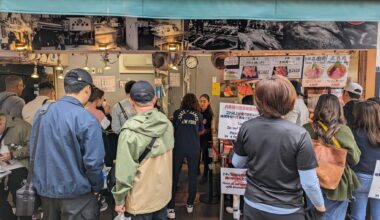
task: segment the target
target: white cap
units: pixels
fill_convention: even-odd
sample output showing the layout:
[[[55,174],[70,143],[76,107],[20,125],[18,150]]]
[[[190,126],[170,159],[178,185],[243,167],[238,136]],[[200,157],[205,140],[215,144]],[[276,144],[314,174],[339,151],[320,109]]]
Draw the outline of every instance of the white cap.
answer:
[[[363,91],[363,90],[362,86],[357,83],[353,82],[349,82],[351,83],[348,83],[344,89],[346,91],[353,93],[353,94],[362,95]]]

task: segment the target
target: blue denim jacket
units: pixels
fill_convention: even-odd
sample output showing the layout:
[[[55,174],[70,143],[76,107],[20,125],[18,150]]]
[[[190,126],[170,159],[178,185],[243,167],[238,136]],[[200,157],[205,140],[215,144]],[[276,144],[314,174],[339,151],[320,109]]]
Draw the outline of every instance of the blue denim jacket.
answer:
[[[95,117],[90,114],[77,99],[69,96],[65,96],[55,103],[51,104],[47,112],[42,117],[37,146],[35,149],[34,143],[39,116],[37,111],[33,124],[30,142],[31,155],[36,148],[36,155],[34,164],[33,183],[38,195],[51,198],[73,198],[94,191],[100,191],[103,185],[102,178],[102,173],[104,154],[104,149],[100,124]]]

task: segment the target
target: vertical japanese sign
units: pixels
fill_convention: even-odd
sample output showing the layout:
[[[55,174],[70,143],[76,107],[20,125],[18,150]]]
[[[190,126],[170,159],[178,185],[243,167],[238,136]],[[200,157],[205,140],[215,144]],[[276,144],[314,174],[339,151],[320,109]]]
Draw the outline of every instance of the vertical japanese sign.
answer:
[[[368,197],[378,199],[380,199],[380,160],[378,160],[376,164],[373,178],[370,190]]]
[[[218,139],[226,139],[235,140],[241,126],[244,122],[257,117],[259,113],[256,107],[251,105],[246,105],[226,103],[220,103],[219,126]]]

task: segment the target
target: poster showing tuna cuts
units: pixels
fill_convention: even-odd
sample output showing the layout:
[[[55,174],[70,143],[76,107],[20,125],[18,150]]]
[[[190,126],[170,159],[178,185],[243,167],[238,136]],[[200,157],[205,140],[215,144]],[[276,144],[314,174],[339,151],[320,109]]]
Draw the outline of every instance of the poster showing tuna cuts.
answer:
[[[348,73],[349,64],[350,60],[350,55],[329,55],[325,56],[305,56],[304,67],[304,74],[303,78],[302,83],[304,87],[323,87],[342,88],[346,85]]]
[[[125,45],[126,39],[124,18],[120,17],[96,16],[75,16],[53,15],[24,14],[12,13],[0,13],[0,50],[21,50],[25,49],[30,50],[96,50],[100,49],[107,50],[117,49]]]
[[[185,22],[187,28],[185,38],[189,43],[188,50],[287,50],[310,49],[365,49],[376,48],[377,38],[377,22],[312,22],[308,21],[292,22],[262,21],[250,20],[190,20]]]

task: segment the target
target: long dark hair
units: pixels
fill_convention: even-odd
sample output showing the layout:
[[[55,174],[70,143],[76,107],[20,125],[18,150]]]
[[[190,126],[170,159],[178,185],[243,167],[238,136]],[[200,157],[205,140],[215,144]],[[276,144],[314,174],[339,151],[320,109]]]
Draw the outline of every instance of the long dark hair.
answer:
[[[192,110],[196,111],[200,111],[200,109],[198,101],[196,96],[192,93],[187,93],[183,98],[181,102],[181,109]]]
[[[321,138],[326,143],[331,143],[331,138],[337,133],[344,123],[344,117],[343,119],[342,109],[338,98],[334,95],[328,94],[321,95],[315,108],[313,120],[314,130],[317,136]],[[328,128],[327,133],[323,128],[318,122],[318,121],[322,122]]]
[[[362,101],[364,102],[360,102],[355,105],[354,117],[353,128],[356,129],[361,130],[365,132],[368,138],[370,143],[373,145],[379,145],[380,147],[380,105],[378,104],[374,101]]]
[[[212,110],[210,102],[210,98],[208,94],[203,94],[199,97],[201,98],[205,98],[209,103],[208,107],[207,108],[207,109],[212,117],[214,116],[213,110]]]

